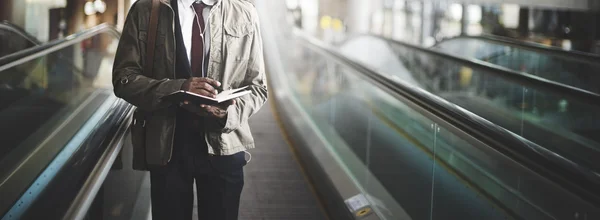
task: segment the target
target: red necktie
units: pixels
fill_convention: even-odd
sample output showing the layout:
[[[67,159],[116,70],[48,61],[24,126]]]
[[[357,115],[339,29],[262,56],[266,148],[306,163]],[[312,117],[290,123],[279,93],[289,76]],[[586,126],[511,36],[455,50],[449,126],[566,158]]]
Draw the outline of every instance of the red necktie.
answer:
[[[203,2],[198,3],[194,3],[193,7],[197,15],[194,18],[194,22],[192,32],[192,41],[191,58],[191,62],[192,76],[200,76],[204,77],[202,73],[202,67],[204,55],[204,44],[203,33],[205,26],[203,15],[203,9],[207,6]]]

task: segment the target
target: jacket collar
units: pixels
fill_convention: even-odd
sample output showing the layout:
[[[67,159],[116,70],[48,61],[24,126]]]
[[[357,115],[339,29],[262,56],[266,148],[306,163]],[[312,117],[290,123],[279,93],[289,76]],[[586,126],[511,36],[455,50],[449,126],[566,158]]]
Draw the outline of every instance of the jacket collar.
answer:
[[[181,4],[187,7],[191,6],[193,3],[198,2],[202,2],[206,5],[209,6],[213,6],[220,0],[177,0],[179,5],[180,4]]]
[[[203,2],[207,5],[214,6],[223,1],[224,0],[198,0]],[[162,3],[170,7],[171,5],[172,7],[171,1],[172,0],[158,0]],[[186,6],[188,0],[173,0],[176,1],[180,1],[185,2]],[[190,0],[191,3],[189,5],[196,1],[194,0]]]

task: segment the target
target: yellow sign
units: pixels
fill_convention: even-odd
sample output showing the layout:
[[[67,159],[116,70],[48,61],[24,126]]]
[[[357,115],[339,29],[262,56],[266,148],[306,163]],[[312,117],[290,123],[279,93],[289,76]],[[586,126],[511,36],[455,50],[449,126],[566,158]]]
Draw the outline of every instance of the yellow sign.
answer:
[[[333,29],[336,31],[342,31],[343,29],[343,22],[339,19],[333,19],[332,25],[333,23]]]
[[[366,215],[368,214],[372,211],[371,208],[366,207],[368,208],[364,208],[357,212],[356,215],[357,217],[361,217]]]
[[[320,25],[322,29],[327,29],[331,28],[332,18],[329,16],[324,16],[321,18]]]
[[[470,68],[466,67],[462,67],[460,71],[460,85],[463,87],[465,87],[471,84],[471,80],[473,75],[473,70]]]

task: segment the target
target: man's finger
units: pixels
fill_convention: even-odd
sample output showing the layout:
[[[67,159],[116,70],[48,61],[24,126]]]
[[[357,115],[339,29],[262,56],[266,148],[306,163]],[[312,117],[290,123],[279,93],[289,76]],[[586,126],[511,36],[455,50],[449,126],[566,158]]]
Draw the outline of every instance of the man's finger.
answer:
[[[203,89],[215,94],[217,94],[217,90],[210,84],[206,82],[201,82],[194,86],[195,89]]]
[[[204,89],[194,88],[191,92],[201,95],[214,98],[215,97],[217,96],[215,94]]]
[[[208,105],[203,105],[199,108],[203,109],[201,110],[205,112],[208,114],[212,114],[212,113],[214,109],[213,108],[215,107]]]
[[[222,86],[221,85],[221,83],[213,79],[207,78],[200,78],[200,80],[199,81],[208,83],[213,86],[216,87]]]
[[[181,103],[184,105],[181,105],[182,108],[188,111],[196,114],[200,116],[206,116],[210,113],[209,112],[206,108],[201,108],[197,106],[186,104]]]
[[[195,113],[199,112],[198,111],[198,109],[191,105],[185,105],[185,104],[181,106],[183,108],[188,111]]]

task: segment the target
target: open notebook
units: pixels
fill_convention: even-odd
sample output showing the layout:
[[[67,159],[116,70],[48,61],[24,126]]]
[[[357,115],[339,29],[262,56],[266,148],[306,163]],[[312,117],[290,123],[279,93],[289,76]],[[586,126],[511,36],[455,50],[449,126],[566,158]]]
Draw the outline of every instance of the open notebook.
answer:
[[[221,103],[242,96],[249,94],[252,91],[247,90],[247,86],[239,88],[230,90],[223,91],[214,98],[201,95],[182,90],[180,90],[163,97],[162,99],[168,101],[172,102],[179,103],[186,101],[192,102],[196,104],[204,104],[213,105]]]

